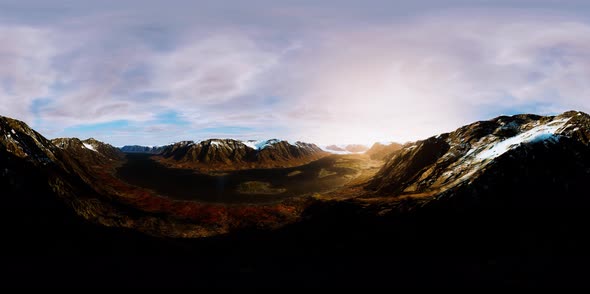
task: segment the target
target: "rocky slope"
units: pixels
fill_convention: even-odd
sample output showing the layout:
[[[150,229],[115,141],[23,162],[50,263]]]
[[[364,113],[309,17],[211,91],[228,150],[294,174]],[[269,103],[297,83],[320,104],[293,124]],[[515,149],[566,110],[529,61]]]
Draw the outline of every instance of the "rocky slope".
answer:
[[[211,139],[196,143],[192,141],[184,141],[165,147],[160,154],[163,158],[165,163],[186,167],[197,167],[203,169],[232,169],[265,168],[298,166],[321,158],[328,154],[315,145],[301,142],[291,143],[274,139],[263,141],[241,141],[229,139]]]
[[[398,143],[394,143],[384,144],[377,142],[369,149],[364,153],[368,155],[369,155],[371,159],[376,160],[385,160],[389,159],[393,152],[400,150],[403,146],[402,145]]]
[[[56,146],[22,122],[4,117],[0,117],[0,183],[2,207],[0,226],[6,239],[0,246],[6,252],[25,252],[29,254],[41,253],[47,250],[70,250],[67,242],[84,235],[83,230],[90,233],[94,230],[87,220],[95,216],[100,206],[93,202],[97,194],[85,181],[91,179],[87,169],[62,149]]]
[[[83,164],[100,165],[107,164],[114,161],[119,161],[124,159],[124,154],[119,149],[107,144],[91,138],[83,141],[76,138],[57,138],[50,141],[59,148],[64,150],[71,156]]]
[[[380,194],[400,195],[401,194],[440,193],[456,187],[470,184],[490,170],[498,167],[499,163],[508,160],[519,162],[521,153],[540,152],[554,152],[557,157],[559,151],[570,147],[575,154],[585,154],[590,140],[589,118],[588,114],[577,112],[567,112],[561,115],[553,117],[545,117],[534,115],[503,116],[487,121],[480,121],[451,132],[420,141],[405,147],[391,158],[368,187]]]

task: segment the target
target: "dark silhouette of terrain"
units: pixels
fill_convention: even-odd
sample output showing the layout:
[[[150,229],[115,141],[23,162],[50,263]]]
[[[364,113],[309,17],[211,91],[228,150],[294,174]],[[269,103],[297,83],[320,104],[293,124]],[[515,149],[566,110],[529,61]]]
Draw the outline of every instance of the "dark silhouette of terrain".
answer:
[[[252,222],[210,237],[174,237],[170,230],[190,231],[189,220],[167,206],[158,206],[160,213],[138,203],[154,203],[152,196],[137,196],[140,190],[123,194],[113,193],[116,182],[110,173],[100,173],[95,163],[89,164],[56,146],[20,122],[0,117],[0,184],[3,206],[1,217],[3,272],[0,279],[4,286],[198,286],[234,287],[257,286],[295,287],[300,286],[385,287],[482,286],[569,287],[586,286],[589,238],[585,232],[590,220],[588,182],[590,178],[590,117],[584,113],[568,112],[556,117],[525,115],[498,118],[469,125],[452,132],[407,145],[394,152],[374,178],[366,184],[346,187],[327,196],[304,198],[283,207],[291,207],[298,216],[277,226],[258,225],[260,210],[249,216]],[[246,205],[232,208],[236,214],[262,207]],[[221,218],[213,222],[220,225],[228,220]],[[264,219],[280,223],[281,218]],[[355,197],[343,197],[355,191]],[[109,181],[97,182],[100,177]]]

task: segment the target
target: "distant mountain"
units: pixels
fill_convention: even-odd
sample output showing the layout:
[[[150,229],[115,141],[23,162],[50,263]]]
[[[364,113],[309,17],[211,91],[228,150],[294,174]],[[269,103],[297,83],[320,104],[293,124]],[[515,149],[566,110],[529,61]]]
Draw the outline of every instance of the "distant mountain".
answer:
[[[367,151],[369,149],[367,146],[359,144],[348,144],[350,145],[346,145],[344,149],[347,151],[355,153],[359,153]]]
[[[389,157],[392,153],[401,149],[402,149],[402,145],[398,143],[394,143],[384,144],[377,142],[370,149],[365,152],[365,154],[369,155],[371,159],[376,160],[384,160],[389,159]]]
[[[361,153],[367,151],[369,148],[367,146],[359,144],[349,144],[347,145],[329,145],[324,148],[329,152],[342,153]]]
[[[166,147],[161,147],[155,146],[151,147],[136,145],[127,145],[122,147],[121,146],[120,150],[125,153],[139,153],[156,154],[160,154],[163,150]]]
[[[284,167],[301,165],[323,157],[328,154],[315,145],[307,143],[299,142],[292,143],[275,139],[262,141],[241,141],[230,139],[210,139],[196,143],[192,141],[184,141],[166,147],[162,150],[161,155],[166,163],[173,164],[178,164],[182,166],[198,166],[202,168],[209,169],[225,168],[230,169],[259,168]]]
[[[346,152],[346,150],[344,148],[337,145],[329,145],[325,147],[326,150],[331,151],[342,152]]]
[[[88,164],[93,164],[95,165],[106,164],[113,161],[123,160],[124,154],[117,148],[110,145],[91,138],[83,141],[77,138],[58,138],[50,140],[54,145],[66,151],[70,155],[76,157],[74,158]]]

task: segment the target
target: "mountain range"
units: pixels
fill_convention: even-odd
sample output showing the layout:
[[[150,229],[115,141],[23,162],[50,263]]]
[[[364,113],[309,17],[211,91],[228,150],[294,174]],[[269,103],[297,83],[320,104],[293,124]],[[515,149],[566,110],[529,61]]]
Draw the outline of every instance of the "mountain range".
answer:
[[[168,146],[162,148],[160,162],[176,167],[197,167],[203,170],[212,169],[224,169],[271,168],[297,166],[316,160],[329,155],[314,144],[299,142],[292,143],[275,139],[260,141],[241,141],[230,139],[209,139],[197,143],[192,141],[187,141],[181,142]]]
[[[152,146],[152,147],[136,145],[127,145],[120,148],[121,151],[127,153],[139,153],[156,154],[160,154],[164,148],[165,147],[157,146]]]
[[[160,163],[177,168],[197,168],[201,170],[215,170],[222,169],[229,170],[259,168],[273,168],[298,166],[321,158],[329,154],[316,145],[302,142],[290,142],[278,139],[241,141],[230,139],[209,139],[198,142],[192,141],[182,141],[170,145],[149,147],[136,145],[122,146],[120,150],[126,153],[138,153],[160,155],[157,159]]]
[[[262,283],[282,285],[299,281],[308,284],[361,286],[371,281],[372,285],[485,285],[584,285],[575,278],[588,260],[585,253],[590,243],[584,232],[590,220],[588,190],[590,175],[590,115],[571,110],[556,116],[520,115],[500,117],[467,125],[452,132],[405,144],[375,145],[363,155],[329,155],[313,144],[275,140],[259,142],[214,139],[198,142],[180,142],[160,149],[122,148],[126,152],[143,152],[170,167],[213,169],[285,168],[290,177],[300,176],[302,163],[312,165],[330,158],[339,169],[354,158],[382,160],[382,165],[363,181],[357,180],[329,192],[292,198],[269,204],[223,205],[168,199],[151,190],[130,184],[118,178],[117,171],[127,160],[121,150],[93,139],[64,138],[48,140],[22,122],[0,116],[0,185],[3,208],[0,225],[5,237],[2,246],[6,265],[13,270],[3,278],[12,283],[23,283],[32,277],[51,284],[66,275],[72,283],[97,282],[154,285],[198,283],[210,285],[231,281],[252,285]],[[55,259],[68,266],[62,272],[42,270]],[[329,179],[331,171],[321,170],[320,177]],[[81,262],[79,257],[91,258],[94,263]]]

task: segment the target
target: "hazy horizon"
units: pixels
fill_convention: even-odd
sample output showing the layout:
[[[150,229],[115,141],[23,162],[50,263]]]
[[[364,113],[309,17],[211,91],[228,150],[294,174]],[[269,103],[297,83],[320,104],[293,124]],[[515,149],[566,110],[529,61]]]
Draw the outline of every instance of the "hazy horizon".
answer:
[[[115,145],[163,145],[182,140],[200,140],[210,138],[232,138],[242,140],[275,138],[321,144],[371,144],[377,141],[408,142],[449,131],[474,121],[518,113],[555,114],[570,110],[590,111],[590,63],[590,1],[414,1],[407,3],[380,0],[362,1],[280,1],[260,0],[244,2],[211,1],[65,1],[0,0],[0,114],[22,120],[49,138],[64,137],[94,138]]]
[[[154,144],[140,144],[132,143],[119,145],[111,144],[115,147],[120,148],[128,146],[153,147],[162,147],[172,145],[176,143],[191,141],[198,143],[210,140],[236,140],[244,142],[249,141],[269,141],[271,140],[288,141],[291,145],[300,140],[291,140],[275,137],[271,138],[243,139],[237,139],[233,137],[209,137],[205,138],[193,139],[189,138],[183,139],[181,138],[177,140],[162,144],[152,145]],[[414,140],[402,141],[378,141],[360,142],[321,143],[310,141],[305,141],[305,143],[312,143],[317,145],[325,151],[335,152],[339,151],[326,148],[333,146],[343,148],[352,145],[362,145],[369,148],[378,143],[383,145],[398,144],[407,144],[426,139],[448,132],[441,132],[442,133],[433,134],[422,138],[418,138]],[[489,120],[493,120],[499,116],[528,115],[534,113],[515,113],[513,114],[501,114],[495,117],[490,117]],[[70,137],[79,139],[83,141],[92,139],[96,140],[96,138],[92,137]],[[47,137],[51,140],[56,139],[69,138],[68,137]],[[572,109],[563,112],[573,111],[577,110]],[[469,124],[476,122],[477,121],[471,122]],[[489,119],[483,119],[484,121]]]

